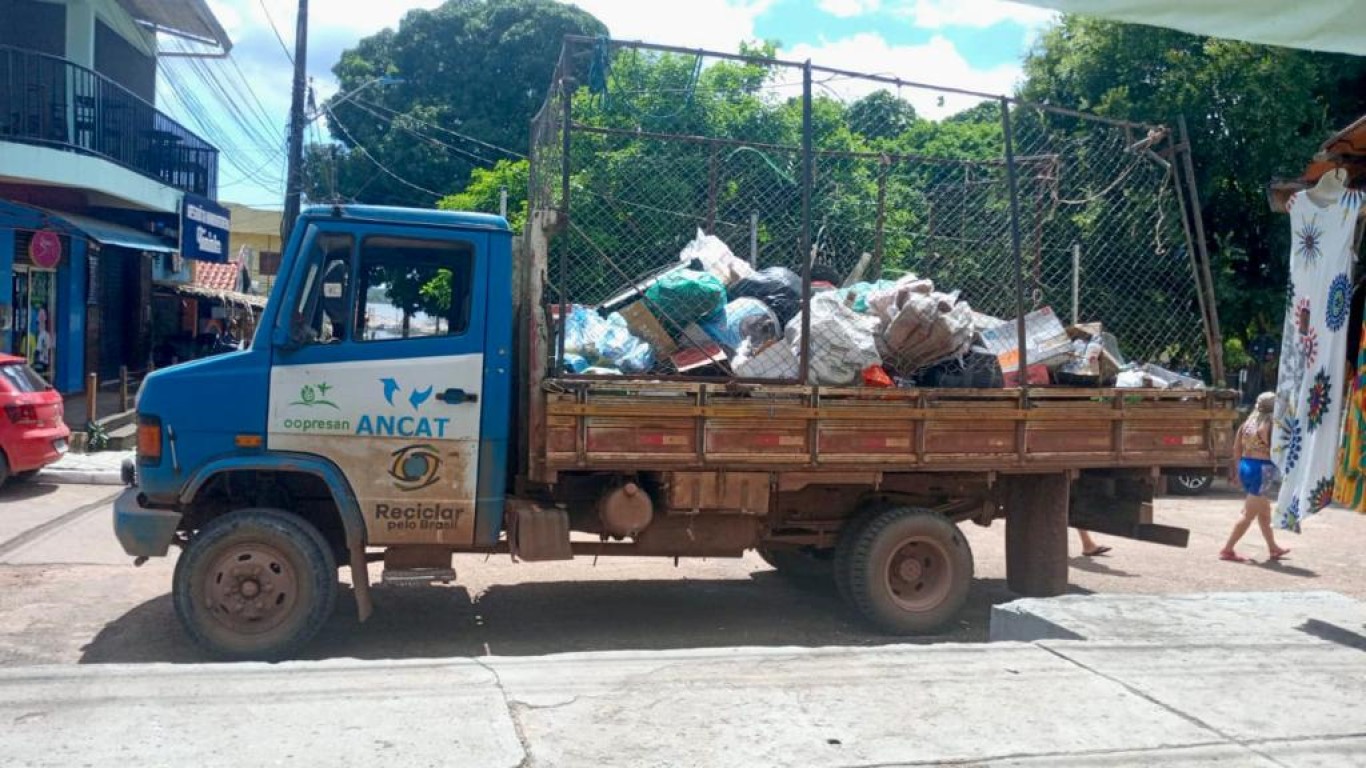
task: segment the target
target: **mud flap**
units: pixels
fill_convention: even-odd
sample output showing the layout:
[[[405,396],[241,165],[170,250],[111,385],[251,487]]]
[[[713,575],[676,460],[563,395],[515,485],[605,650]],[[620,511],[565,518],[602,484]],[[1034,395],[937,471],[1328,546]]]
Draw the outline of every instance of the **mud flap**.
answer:
[[[1156,494],[1159,477],[1147,470],[1133,471],[1112,471],[1083,472],[1072,485],[1069,513],[1069,526],[1113,536],[1184,548],[1188,545],[1189,533],[1187,529],[1153,523],[1153,500]]]

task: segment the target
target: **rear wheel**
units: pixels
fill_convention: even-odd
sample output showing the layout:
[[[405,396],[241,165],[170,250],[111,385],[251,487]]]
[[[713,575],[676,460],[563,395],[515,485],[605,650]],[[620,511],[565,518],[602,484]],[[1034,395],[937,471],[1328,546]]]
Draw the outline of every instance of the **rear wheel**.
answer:
[[[292,655],[315,635],[333,611],[337,589],[337,564],[324,539],[312,525],[278,509],[243,509],[211,521],[191,539],[177,563],[173,583],[173,601],[179,621],[194,641],[215,656],[231,659],[273,660]]]
[[[894,507],[876,513],[851,538],[847,553],[840,561],[846,572],[845,581],[849,601],[861,614],[885,631],[895,634],[922,634],[936,632],[956,616],[966,601],[973,577],[973,560],[969,544],[955,524],[935,512],[911,507]]]
[[[1169,476],[1168,491],[1174,495],[1189,496],[1202,495],[1212,487],[1214,478],[1211,474],[1189,473]]]
[[[833,572],[833,550],[806,547],[798,549],[758,549],[759,556],[776,570],[780,576],[795,585],[807,588],[816,587],[823,587],[831,583]]]

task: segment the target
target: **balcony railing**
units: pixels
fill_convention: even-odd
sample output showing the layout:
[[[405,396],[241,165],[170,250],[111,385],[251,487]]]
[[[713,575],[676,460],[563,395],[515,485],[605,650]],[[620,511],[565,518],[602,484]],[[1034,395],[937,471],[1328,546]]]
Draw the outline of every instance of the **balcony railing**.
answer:
[[[41,145],[101,157],[171,186],[208,197],[216,197],[218,150],[135,94],[102,75],[58,57],[8,46],[0,46],[0,140]]]

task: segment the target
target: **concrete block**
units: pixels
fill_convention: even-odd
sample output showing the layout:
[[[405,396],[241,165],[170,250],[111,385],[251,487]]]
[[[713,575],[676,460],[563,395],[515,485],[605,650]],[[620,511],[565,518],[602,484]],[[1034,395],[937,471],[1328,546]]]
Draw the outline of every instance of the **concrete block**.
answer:
[[[989,635],[991,641],[1031,642],[1043,640],[1077,640],[1174,645],[1184,643],[1224,643],[1244,645],[1323,642],[1314,629],[1335,625],[1359,633],[1366,624],[1366,604],[1338,593],[1317,591],[1309,592],[1258,592],[1152,596],[1140,595],[1070,595],[1053,598],[1018,600],[992,608]]]

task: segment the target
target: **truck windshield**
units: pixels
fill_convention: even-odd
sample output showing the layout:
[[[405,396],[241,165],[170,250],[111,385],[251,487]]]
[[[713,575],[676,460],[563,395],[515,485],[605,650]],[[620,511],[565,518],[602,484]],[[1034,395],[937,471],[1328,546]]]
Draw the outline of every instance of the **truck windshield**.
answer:
[[[358,323],[363,330],[360,339],[369,341],[464,334],[468,326],[471,296],[471,272],[474,255],[473,246],[467,242],[382,236],[366,238],[361,247],[358,299]]]

